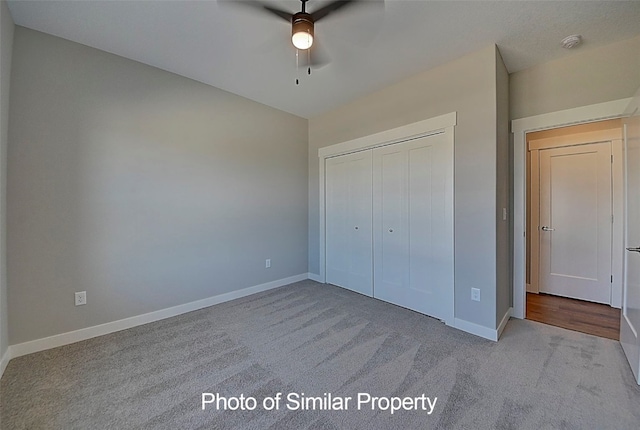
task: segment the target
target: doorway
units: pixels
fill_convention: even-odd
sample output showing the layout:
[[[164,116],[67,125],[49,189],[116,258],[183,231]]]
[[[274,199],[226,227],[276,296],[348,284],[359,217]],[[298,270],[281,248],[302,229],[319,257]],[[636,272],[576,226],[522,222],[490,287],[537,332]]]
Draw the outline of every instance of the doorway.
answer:
[[[585,333],[620,341],[620,310],[607,305],[540,293],[527,293],[527,306],[526,319]]]
[[[526,136],[527,151],[526,174],[527,198],[526,229],[527,235],[526,286],[527,318],[546,323],[610,338],[616,338],[619,327],[619,310],[621,303],[622,257],[618,252],[623,239],[622,219],[622,122],[618,119],[529,133]]]

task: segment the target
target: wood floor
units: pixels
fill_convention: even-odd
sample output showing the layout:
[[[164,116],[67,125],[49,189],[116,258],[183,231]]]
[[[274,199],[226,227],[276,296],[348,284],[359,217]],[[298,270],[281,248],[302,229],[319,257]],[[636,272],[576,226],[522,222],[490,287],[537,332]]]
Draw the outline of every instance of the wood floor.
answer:
[[[620,310],[601,304],[543,294],[527,293],[526,318],[530,320],[611,339],[619,340],[620,320]]]

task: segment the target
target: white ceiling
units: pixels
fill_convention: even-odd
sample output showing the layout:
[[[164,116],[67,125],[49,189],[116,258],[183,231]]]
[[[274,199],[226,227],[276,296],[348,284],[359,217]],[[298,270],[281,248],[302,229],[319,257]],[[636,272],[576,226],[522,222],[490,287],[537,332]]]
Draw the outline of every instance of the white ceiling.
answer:
[[[16,24],[65,38],[194,79],[302,117],[309,118],[412,75],[437,66],[494,43],[498,45],[510,73],[573,53],[640,35],[640,1],[466,1],[386,0],[381,8],[367,3],[330,16],[316,24],[316,38],[331,58],[331,62],[308,76],[295,66],[295,50],[290,42],[290,25],[284,20],[256,13],[249,8],[230,5],[215,1],[107,1],[103,0],[55,1],[9,1],[9,6]],[[576,50],[568,51],[559,46],[560,39],[571,34],[582,34],[585,43]],[[272,0],[265,3],[296,12],[301,4],[295,0]],[[313,11],[326,4],[327,0],[309,0],[308,10]],[[296,87],[295,80],[299,75],[301,83]]]

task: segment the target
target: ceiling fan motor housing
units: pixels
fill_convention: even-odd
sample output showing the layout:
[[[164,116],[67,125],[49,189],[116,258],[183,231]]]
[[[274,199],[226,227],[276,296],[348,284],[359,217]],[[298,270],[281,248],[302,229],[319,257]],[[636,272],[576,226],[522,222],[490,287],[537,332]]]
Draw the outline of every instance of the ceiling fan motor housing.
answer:
[[[312,16],[305,12],[298,12],[292,16],[292,40],[295,46],[301,49],[308,49],[313,42],[314,32],[314,22]],[[301,47],[296,41],[297,36],[299,38],[309,39],[302,42],[302,45],[307,47]]]

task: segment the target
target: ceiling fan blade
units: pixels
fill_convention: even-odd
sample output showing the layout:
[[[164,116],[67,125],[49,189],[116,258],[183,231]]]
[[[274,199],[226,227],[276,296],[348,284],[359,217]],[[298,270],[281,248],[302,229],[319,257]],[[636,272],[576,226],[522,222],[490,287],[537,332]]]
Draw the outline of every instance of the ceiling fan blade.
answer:
[[[271,15],[276,16],[290,23],[292,18],[293,14],[289,12],[270,5],[262,2],[251,0],[218,0],[219,4],[232,5],[237,5],[244,6],[259,12],[266,12]]]
[[[350,6],[360,2],[357,0],[337,0],[311,13],[312,19],[316,22],[334,12],[344,8]]]
[[[358,7],[353,10],[349,9],[346,13],[349,25],[337,25],[327,34],[323,34],[323,39],[329,47],[335,43],[343,43],[352,47],[363,48],[367,48],[375,44],[377,37],[381,32],[385,18],[385,11],[386,3],[382,0],[367,0],[359,2],[361,5],[365,3],[366,7]]]
[[[262,6],[264,10],[268,11],[274,15],[279,17],[289,22],[291,22],[293,14],[290,13],[286,11],[264,4]]]

